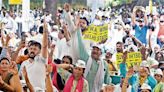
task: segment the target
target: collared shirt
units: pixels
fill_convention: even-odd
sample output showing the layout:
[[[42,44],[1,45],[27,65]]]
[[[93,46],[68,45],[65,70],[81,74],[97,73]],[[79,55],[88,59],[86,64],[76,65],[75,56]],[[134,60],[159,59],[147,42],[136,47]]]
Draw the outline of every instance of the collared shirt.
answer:
[[[29,59],[25,61],[21,64],[20,72],[20,74],[25,66],[28,74],[28,77],[30,82],[34,88],[37,87],[38,87],[45,90],[45,85],[46,71],[45,65],[46,63],[46,59],[40,56],[36,56],[34,60],[35,61],[30,62]]]

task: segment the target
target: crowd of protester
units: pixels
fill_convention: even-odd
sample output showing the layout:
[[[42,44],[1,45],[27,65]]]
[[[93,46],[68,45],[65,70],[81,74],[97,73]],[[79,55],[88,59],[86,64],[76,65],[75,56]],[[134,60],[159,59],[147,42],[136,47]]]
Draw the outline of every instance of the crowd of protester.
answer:
[[[13,11],[8,11],[3,7],[0,14],[0,53],[0,91],[5,92],[164,92],[164,8],[160,8],[155,14],[147,13],[144,7],[140,6],[136,6],[132,9],[123,6],[121,9],[101,8],[97,9],[95,14],[91,9],[84,8],[80,9],[74,9],[68,4],[64,4],[63,8],[59,7],[56,16],[56,22],[53,22],[51,13],[36,9],[30,11],[29,28],[30,28],[28,32],[24,32],[22,28],[22,15],[21,11],[17,13]],[[108,38],[99,43],[89,40],[83,39],[84,33],[91,24],[97,26],[101,26],[108,23]],[[140,52],[142,56],[142,61],[139,66],[133,66],[129,68],[126,63],[128,52]],[[122,53],[123,61],[117,66],[116,57],[118,53]]]

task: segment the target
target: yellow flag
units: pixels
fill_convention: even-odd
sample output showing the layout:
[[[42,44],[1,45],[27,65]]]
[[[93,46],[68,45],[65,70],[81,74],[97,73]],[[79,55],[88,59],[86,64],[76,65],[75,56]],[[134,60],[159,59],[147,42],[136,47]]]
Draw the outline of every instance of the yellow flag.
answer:
[[[9,4],[11,5],[15,5],[22,4],[22,0],[9,0]]]
[[[153,9],[153,5],[152,0],[149,0],[149,4],[150,10],[150,14],[152,14]]]

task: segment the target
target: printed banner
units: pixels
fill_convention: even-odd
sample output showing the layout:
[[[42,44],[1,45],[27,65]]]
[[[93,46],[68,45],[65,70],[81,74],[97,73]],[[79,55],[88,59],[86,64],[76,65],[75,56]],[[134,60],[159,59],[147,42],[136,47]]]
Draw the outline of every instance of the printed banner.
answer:
[[[140,52],[130,52],[132,53],[128,53],[126,61],[127,66],[129,67],[127,68],[135,66],[140,66],[140,64],[142,61],[142,56]]]
[[[140,66],[140,64],[142,61],[142,56],[140,52],[131,52],[127,54],[127,57],[126,62],[127,68],[129,68],[135,66]],[[123,53],[118,53],[117,55],[116,53],[116,59],[117,65],[119,68],[120,63],[124,62],[123,61]]]
[[[95,42],[100,42],[107,39],[108,37],[108,25],[106,24],[102,26],[100,26],[90,25],[84,33],[83,39],[91,40]]]
[[[12,5],[10,4],[15,5],[22,4],[22,0],[9,0],[9,4]]]
[[[123,62],[123,53],[117,53],[116,55],[116,59],[117,65],[118,65]]]

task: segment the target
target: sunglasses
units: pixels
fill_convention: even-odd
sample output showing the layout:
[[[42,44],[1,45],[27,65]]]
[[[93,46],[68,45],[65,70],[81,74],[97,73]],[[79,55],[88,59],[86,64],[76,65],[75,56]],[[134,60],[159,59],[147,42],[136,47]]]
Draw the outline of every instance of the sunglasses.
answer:
[[[164,21],[160,21],[162,24]]]
[[[137,21],[142,23],[144,21],[141,20],[139,20]]]

